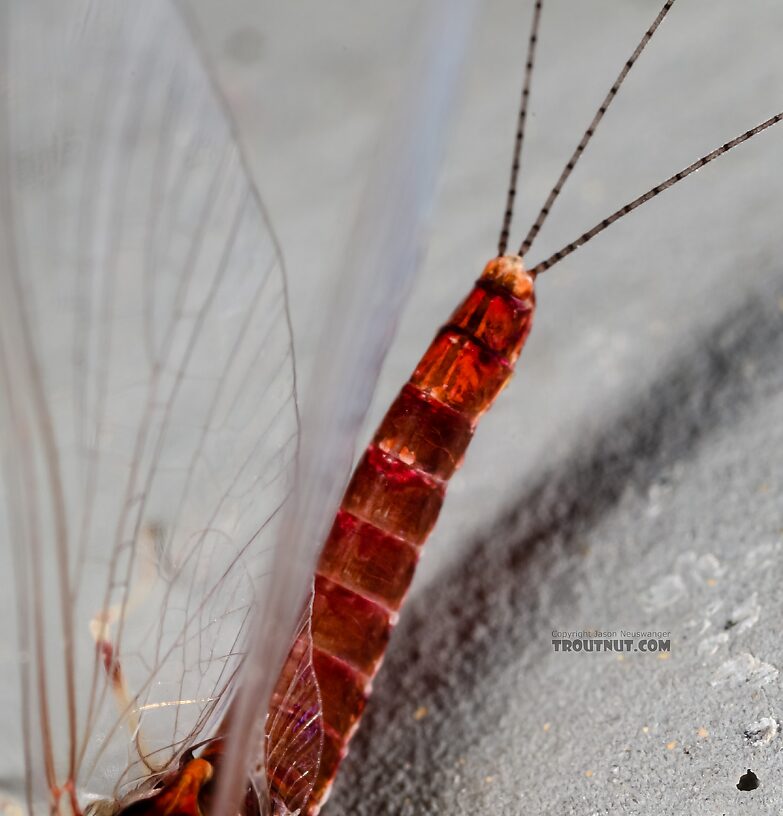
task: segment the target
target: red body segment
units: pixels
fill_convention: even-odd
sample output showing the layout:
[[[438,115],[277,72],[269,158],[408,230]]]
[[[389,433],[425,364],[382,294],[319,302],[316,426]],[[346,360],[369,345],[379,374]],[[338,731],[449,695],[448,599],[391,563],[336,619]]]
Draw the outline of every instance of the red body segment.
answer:
[[[360,518],[387,533],[417,545],[422,544],[433,528],[441,507],[445,491],[445,484],[414,466],[371,444],[357,466],[342,502],[342,509]]]
[[[386,414],[373,440],[374,445],[409,465],[416,464],[417,468],[433,477],[444,481],[448,480],[461,463],[465,451],[472,437],[473,425],[467,417],[409,383],[403,389]]]
[[[403,539],[390,535],[340,509],[320,559],[318,574],[377,603],[388,610],[396,610],[400,605],[411,581],[419,555],[417,548]]]
[[[487,409],[511,376],[512,368],[503,358],[483,347],[469,336],[447,325],[432,343],[412,375],[410,383],[432,398],[445,404],[466,417],[477,418]]]
[[[325,736],[319,774],[307,810],[310,815],[319,812],[366,703],[371,679],[380,665],[398,609],[411,582],[421,546],[437,520],[448,479],[459,466],[478,419],[487,410],[511,376],[513,366],[530,331],[535,304],[532,278],[515,255],[491,260],[474,288],[432,342],[408,383],[391,406],[354,473],[321,556],[316,577],[312,623],[314,669],[321,691]],[[285,667],[277,688],[290,681],[291,671]],[[297,662],[301,651],[295,646],[288,661]],[[282,698],[278,692],[271,705]]]

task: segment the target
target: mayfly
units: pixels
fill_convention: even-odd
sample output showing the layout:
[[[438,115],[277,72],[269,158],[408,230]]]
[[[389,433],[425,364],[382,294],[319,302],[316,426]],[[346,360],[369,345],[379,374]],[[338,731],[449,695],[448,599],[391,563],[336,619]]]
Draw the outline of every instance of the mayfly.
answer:
[[[299,430],[284,277],[275,242],[236,145],[218,93],[201,63],[186,19],[165,3],[24,3],[2,9],[2,316],[0,354],[7,551],[17,586],[16,649],[22,696],[16,734],[21,799],[29,812],[158,814],[318,812],[355,728],[425,538],[436,520],[447,480],[460,463],[477,421],[505,384],[532,324],[534,279],[627,212],[782,118],[780,113],[732,140],[625,206],[528,271],[522,259],[622,82],[673,4],[667,1],[620,73],[516,254],[506,255],[542,4],[535,3],[509,195],[496,257],[435,339],[362,457],[329,531],[356,434],[415,259],[418,228],[469,11],[454,4],[424,31],[449,23],[452,47],[425,64],[424,107],[401,105],[401,118],[422,125],[382,166],[400,178],[379,181],[374,195],[389,195],[394,218],[345,264],[366,274],[348,279],[336,298],[356,320],[324,343],[342,365],[318,370]],[[309,601],[306,588],[319,542],[326,541]],[[18,159],[28,145],[38,146],[45,161],[29,163]],[[316,400],[326,393],[339,394],[345,408]]]

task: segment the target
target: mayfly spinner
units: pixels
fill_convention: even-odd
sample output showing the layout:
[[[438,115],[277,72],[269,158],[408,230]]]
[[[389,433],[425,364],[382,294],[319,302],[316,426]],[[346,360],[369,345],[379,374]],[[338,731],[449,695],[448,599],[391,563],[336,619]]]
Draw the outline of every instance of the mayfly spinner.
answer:
[[[537,277],[632,210],[783,118],[781,112],[727,142],[638,197],[529,269],[523,260],[619,88],[676,0],[665,2],[618,75],[515,254],[508,249],[543,1],[534,3],[509,190],[496,256],[439,332],[386,414],[340,499],[357,432],[415,263],[418,228],[430,197],[447,108],[468,26],[468,3],[442,3],[421,28],[450,31],[448,49],[421,49],[396,113],[404,133],[370,185],[370,199],[382,197],[396,216],[381,226],[360,222],[338,295],[349,317],[324,341],[323,362],[298,414],[284,273],[277,246],[235,140],[220,96],[205,67],[186,15],[162,0],[133,3],[52,2],[7,4],[1,9],[0,189],[0,365],[6,548],[14,566],[21,701],[17,731],[20,798],[29,813],[194,816],[318,813],[359,721],[424,544],[480,418],[507,383],[532,326]],[[49,159],[32,175],[18,163],[18,145],[39,145]],[[318,401],[330,378],[343,403]],[[404,98],[418,82],[422,104]]]

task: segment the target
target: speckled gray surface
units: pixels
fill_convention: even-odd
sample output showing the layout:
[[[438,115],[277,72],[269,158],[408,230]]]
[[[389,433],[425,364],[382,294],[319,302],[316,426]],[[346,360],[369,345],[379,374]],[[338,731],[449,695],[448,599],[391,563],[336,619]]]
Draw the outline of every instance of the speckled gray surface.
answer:
[[[776,306],[755,298],[743,303],[729,328],[722,321],[700,338],[702,353],[682,357],[638,399],[604,417],[604,426],[573,453],[533,479],[507,504],[507,512],[475,536],[463,563],[440,577],[408,612],[376,689],[376,696],[335,799],[338,813],[774,813],[780,802],[779,736],[754,747],[745,732],[763,718],[780,718],[778,623],[782,518],[779,493],[783,469],[776,454],[783,440],[782,318]],[[671,655],[558,654],[551,645],[551,629],[647,629],[671,631]],[[734,785],[749,766],[763,782],[754,793],[739,792]]]
[[[782,131],[765,134],[625,220],[541,279],[537,325],[515,382],[482,425],[463,471],[456,478],[356,741],[328,807],[327,814],[773,814],[783,808],[780,737],[768,723],[783,718],[779,670],[783,663],[779,632],[783,504],[783,336]],[[401,33],[415,3],[261,4],[238,0],[230,13],[204,2],[209,39],[287,256],[301,370],[307,372],[311,316],[346,236],[350,213],[401,49]],[[680,0],[630,78],[564,194],[533,254],[536,261],[678,167],[783,107],[783,67],[779,46],[783,7],[772,0]],[[499,1],[483,5],[444,174],[427,262],[384,373],[374,417],[406,377],[433,331],[492,252],[506,174],[530,2]],[[527,224],[614,75],[657,10],[656,1],[552,0],[545,11],[522,185],[521,223]],[[588,628],[671,630],[671,657],[554,654],[550,631]],[[738,792],[736,784],[747,767],[759,775],[758,790]]]

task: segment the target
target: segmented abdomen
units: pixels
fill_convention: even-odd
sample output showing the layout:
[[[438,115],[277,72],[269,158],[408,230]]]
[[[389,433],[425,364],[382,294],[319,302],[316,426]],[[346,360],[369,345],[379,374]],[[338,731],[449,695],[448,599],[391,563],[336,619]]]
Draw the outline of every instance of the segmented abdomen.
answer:
[[[515,362],[530,330],[535,304],[532,279],[517,256],[506,256],[490,261],[472,291],[443,326],[387,414],[355,470],[322,553],[317,570],[312,618],[313,662],[322,698],[325,738],[319,773],[307,813],[317,813],[327,794],[366,703],[372,678],[378,670],[401,604],[412,579],[421,548],[437,520],[449,478],[460,465],[479,418],[488,409],[510,377]],[[270,780],[272,787],[284,788],[284,779]],[[282,684],[273,700],[273,708],[284,692]]]

